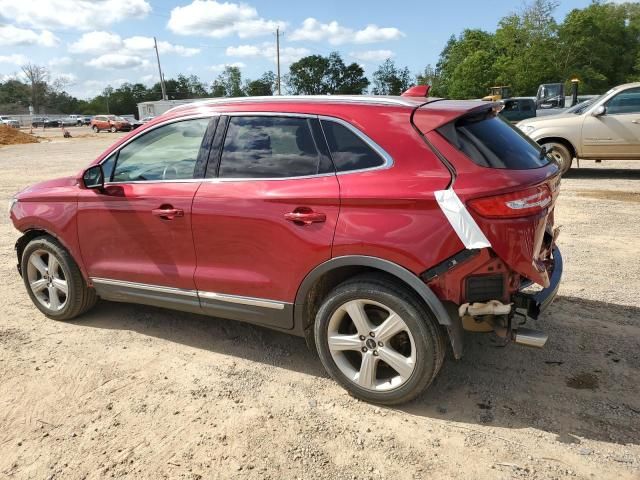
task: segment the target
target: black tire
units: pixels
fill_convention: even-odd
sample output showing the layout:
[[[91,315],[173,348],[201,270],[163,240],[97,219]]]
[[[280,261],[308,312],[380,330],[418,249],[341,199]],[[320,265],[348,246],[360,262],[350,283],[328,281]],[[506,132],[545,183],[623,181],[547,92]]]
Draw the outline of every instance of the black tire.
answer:
[[[99,127],[98,129],[97,125],[93,125],[92,129],[94,132],[95,133],[99,133]]]
[[[314,327],[315,341],[318,353],[323,364],[330,376],[354,396],[368,402],[389,405],[404,403],[413,399],[432,383],[440,369],[444,359],[446,348],[445,334],[429,310],[415,293],[397,282],[393,278],[383,274],[366,274],[357,276],[341,284],[328,294],[324,300],[317,314]],[[382,391],[378,391],[362,387],[346,375],[336,363],[329,347],[328,337],[331,319],[337,311],[349,302],[361,299],[381,304],[399,315],[413,338],[415,346],[415,361],[412,372],[399,386]],[[374,377],[377,382],[377,367]],[[380,356],[376,364],[380,367]]]
[[[84,313],[93,307],[98,299],[94,289],[88,287],[76,263],[67,250],[51,237],[43,236],[31,240],[24,249],[21,260],[21,270],[24,283],[31,300],[38,309],[48,317],[57,320],[70,320]],[[63,273],[67,286],[68,291],[65,302],[60,310],[53,310],[44,305],[37,297],[31,287],[28,276],[29,260],[34,252],[44,252],[55,257]]]
[[[561,171],[561,175],[563,175],[571,168],[573,157],[569,149],[564,144],[556,142],[547,142],[540,145],[547,148],[547,150],[552,149],[551,155],[556,161]]]

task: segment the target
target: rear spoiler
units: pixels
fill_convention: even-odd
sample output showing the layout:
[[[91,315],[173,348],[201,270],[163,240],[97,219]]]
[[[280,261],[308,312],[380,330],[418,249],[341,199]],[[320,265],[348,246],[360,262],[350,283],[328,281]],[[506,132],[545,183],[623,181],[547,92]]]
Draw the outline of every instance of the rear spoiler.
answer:
[[[411,115],[411,122],[419,131],[425,134],[430,131],[438,129],[444,125],[464,117],[491,111],[497,113],[505,107],[498,102],[492,102],[477,100],[451,100],[440,98],[433,98],[418,106],[414,109]]]

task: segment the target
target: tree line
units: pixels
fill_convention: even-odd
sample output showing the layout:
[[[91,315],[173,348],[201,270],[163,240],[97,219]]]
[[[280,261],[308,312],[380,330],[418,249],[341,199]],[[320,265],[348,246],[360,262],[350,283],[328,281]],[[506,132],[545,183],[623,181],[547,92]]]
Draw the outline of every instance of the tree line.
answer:
[[[561,23],[552,16],[558,4],[555,0],[534,0],[519,11],[503,17],[494,33],[476,29],[467,29],[457,36],[452,36],[443,49],[435,66],[428,65],[417,76],[388,58],[367,78],[361,65],[344,61],[337,51],[326,56],[311,55],[292,63],[282,80],[284,91],[291,94],[359,94],[398,95],[414,84],[430,84],[432,95],[451,98],[477,98],[486,95],[488,88],[494,85],[510,85],[514,95],[533,96],[540,83],[568,82],[576,76],[581,82],[580,93],[601,93],[612,86],[629,81],[640,80],[640,3],[607,3],[597,0],[585,8],[572,10]],[[100,94],[88,100],[77,99],[66,92],[68,85],[64,79],[52,78],[46,67],[28,64],[22,67],[22,79],[15,78],[0,82],[0,113],[24,113],[31,104],[36,113],[77,113],[92,114],[105,113],[124,114],[136,112],[138,103],[162,98],[160,83],[148,87],[141,83],[125,83],[116,88],[108,87]],[[172,99],[273,95],[276,87],[276,76],[270,71],[255,79],[243,80],[241,69],[228,65],[209,85],[195,75],[181,75],[164,81],[168,97]]]

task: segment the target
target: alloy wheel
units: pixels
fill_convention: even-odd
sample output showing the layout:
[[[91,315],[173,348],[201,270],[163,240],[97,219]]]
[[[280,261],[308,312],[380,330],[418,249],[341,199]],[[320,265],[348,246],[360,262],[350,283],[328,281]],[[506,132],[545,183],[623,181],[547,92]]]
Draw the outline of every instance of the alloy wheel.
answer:
[[[60,262],[53,253],[45,250],[35,250],[29,257],[27,268],[27,277],[29,286],[35,297],[42,306],[54,312],[62,310],[66,305],[68,298],[68,286],[67,277],[62,267]]]
[[[405,321],[395,312],[381,303],[366,299],[359,299],[346,302],[336,310],[329,321],[327,340],[329,351],[336,365],[349,380],[362,388],[373,391],[384,391],[397,388],[406,383],[414,372],[416,365],[416,349],[414,339]]]

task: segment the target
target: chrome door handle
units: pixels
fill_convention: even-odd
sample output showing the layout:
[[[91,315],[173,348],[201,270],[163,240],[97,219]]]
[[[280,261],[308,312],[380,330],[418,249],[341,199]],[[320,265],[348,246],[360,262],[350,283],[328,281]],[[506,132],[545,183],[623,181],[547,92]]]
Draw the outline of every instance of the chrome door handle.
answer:
[[[289,221],[291,221],[299,225],[310,225],[313,223],[320,223],[326,221],[326,215],[323,213],[313,211],[309,209],[297,209],[292,212],[285,213],[284,218]]]
[[[172,207],[168,207],[164,208],[152,209],[152,215],[168,220],[172,220],[175,218],[184,216],[184,211],[181,209],[177,209]]]

